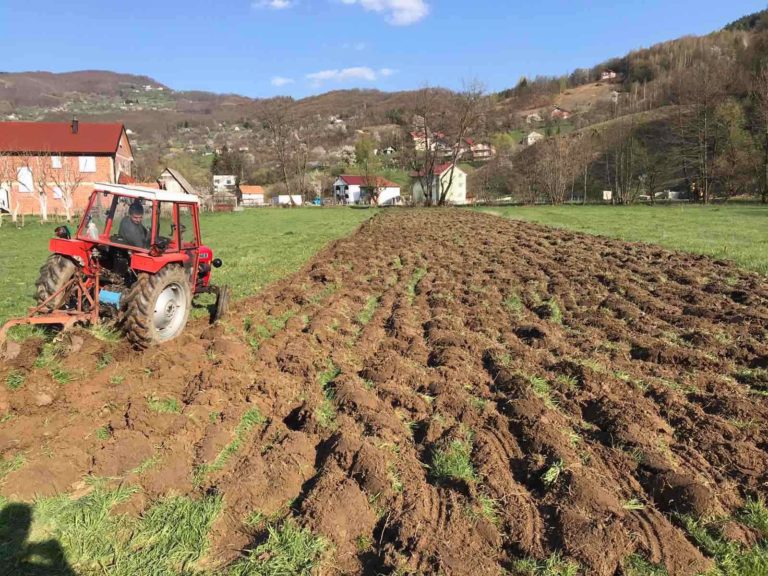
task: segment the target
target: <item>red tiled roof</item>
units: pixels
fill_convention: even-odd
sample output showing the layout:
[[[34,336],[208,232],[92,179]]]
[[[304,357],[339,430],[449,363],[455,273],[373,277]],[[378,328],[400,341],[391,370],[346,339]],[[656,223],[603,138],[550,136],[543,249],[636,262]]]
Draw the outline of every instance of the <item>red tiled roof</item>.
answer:
[[[77,134],[72,132],[72,123],[36,122],[0,122],[0,152],[34,152],[68,154],[113,155],[117,150],[124,127],[121,123],[104,124],[100,123],[79,122]]]
[[[365,176],[351,175],[341,175],[340,178],[348,185],[370,186]],[[387,180],[382,177],[371,177],[370,180],[375,182],[375,187],[395,187],[400,188],[399,184]]]
[[[254,185],[240,185],[239,187],[242,194],[264,194],[264,190],[262,186]]]

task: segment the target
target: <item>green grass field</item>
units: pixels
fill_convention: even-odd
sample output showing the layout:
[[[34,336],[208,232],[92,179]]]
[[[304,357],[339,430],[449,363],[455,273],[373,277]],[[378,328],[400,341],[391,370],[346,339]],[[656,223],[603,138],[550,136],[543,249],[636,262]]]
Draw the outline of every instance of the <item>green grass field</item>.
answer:
[[[484,208],[484,210],[510,218],[534,221],[543,224],[594,234],[616,237],[624,240],[658,244],[668,248],[703,254],[732,261],[742,267],[768,274],[768,206],[745,204],[729,204],[713,206],[679,204],[674,205],[640,206],[530,206]]]
[[[359,224],[373,215],[376,210],[341,208],[296,208],[292,209],[264,209],[225,214],[206,214],[201,219],[203,242],[213,249],[215,257],[220,257],[224,263],[223,267],[214,271],[215,283],[229,284],[236,299],[256,293],[267,285],[294,271],[331,240],[351,233]],[[48,239],[52,237],[55,224],[41,225],[28,217],[25,228],[17,229],[6,220],[0,230],[0,324],[13,317],[25,314],[27,307],[33,305],[34,284],[40,267],[48,256]]]

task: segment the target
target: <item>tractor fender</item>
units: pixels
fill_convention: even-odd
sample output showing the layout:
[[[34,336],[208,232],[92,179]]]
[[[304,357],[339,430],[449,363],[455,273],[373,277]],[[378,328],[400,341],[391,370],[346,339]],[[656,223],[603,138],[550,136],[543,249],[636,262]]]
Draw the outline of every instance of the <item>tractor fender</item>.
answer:
[[[52,238],[49,242],[49,249],[51,253],[59,254],[75,261],[82,267],[88,262],[88,252],[92,244],[79,240],[56,238]]]
[[[138,272],[144,272],[152,274],[156,274],[167,265],[177,263],[185,263],[189,260],[189,256],[184,252],[165,254],[158,256],[154,256],[144,253],[132,253],[131,262],[131,268]]]

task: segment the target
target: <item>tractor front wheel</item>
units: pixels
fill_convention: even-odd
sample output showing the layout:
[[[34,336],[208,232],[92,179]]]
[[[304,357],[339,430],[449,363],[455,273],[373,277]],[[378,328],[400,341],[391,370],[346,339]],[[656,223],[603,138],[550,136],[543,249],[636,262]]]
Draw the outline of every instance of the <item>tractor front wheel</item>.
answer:
[[[192,295],[187,276],[184,270],[177,266],[168,266],[156,274],[139,273],[137,280],[125,296],[122,319],[122,326],[128,340],[135,346],[143,349],[172,339],[178,336],[186,326],[190,311]]]
[[[77,266],[73,261],[59,254],[51,254],[40,269],[39,277],[35,284],[38,305],[45,303],[45,310],[51,311],[60,309],[70,302],[71,290],[63,290],[67,284],[76,274]]]

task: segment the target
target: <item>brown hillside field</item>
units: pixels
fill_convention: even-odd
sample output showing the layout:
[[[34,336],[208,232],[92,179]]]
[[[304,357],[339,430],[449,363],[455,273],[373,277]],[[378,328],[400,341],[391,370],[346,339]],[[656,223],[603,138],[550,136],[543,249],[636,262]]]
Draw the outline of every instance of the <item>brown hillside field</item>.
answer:
[[[622,560],[634,553],[664,564],[671,576],[690,576],[710,569],[713,563],[687,537],[675,515],[711,516],[732,513],[744,505],[746,497],[765,496],[768,479],[768,342],[768,283],[763,277],[705,257],[548,228],[457,209],[384,211],[347,238],[334,242],[296,274],[238,305],[225,323],[211,327],[199,321],[174,343],[139,354],[120,343],[111,345],[112,363],[98,365],[108,345],[78,331],[58,348],[61,368],[82,376],[64,385],[55,383],[48,370],[33,367],[41,344],[27,340],[17,356],[0,367],[0,382],[13,371],[24,373],[27,382],[17,390],[0,389],[0,410],[14,416],[0,427],[0,452],[5,460],[23,452],[26,463],[6,476],[0,493],[13,501],[72,491],[87,473],[142,488],[120,511],[139,514],[152,500],[167,494],[221,494],[225,508],[213,527],[210,562],[224,566],[265,535],[245,525],[250,514],[287,515],[334,543],[332,573],[497,574],[518,558],[546,558],[556,551],[594,576],[619,575]],[[267,419],[233,445],[241,417],[255,408]],[[729,533],[748,543],[755,535],[735,521]],[[176,399],[168,410],[157,410],[158,399]],[[139,464],[154,456],[158,464],[146,470]],[[106,425],[108,438],[93,432]]]
[[[560,94],[555,99],[555,104],[566,110],[583,112],[588,110],[598,102],[610,102],[612,98],[610,93],[615,90],[622,91],[622,86],[618,83],[599,82],[597,83],[589,83],[584,85],[571,88]]]

